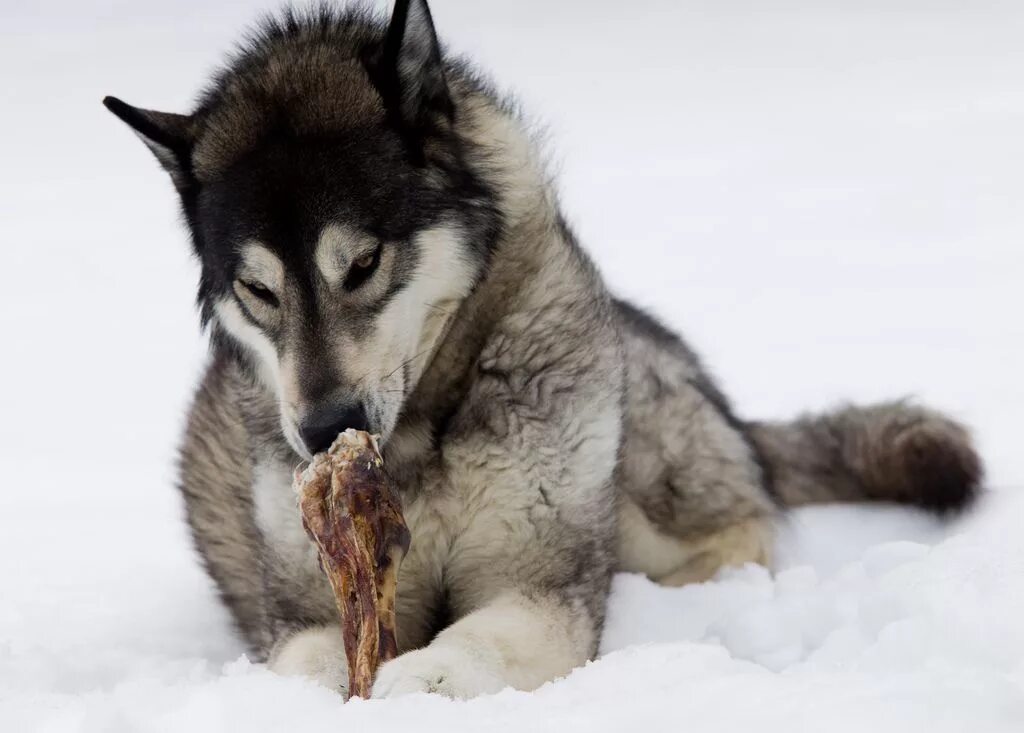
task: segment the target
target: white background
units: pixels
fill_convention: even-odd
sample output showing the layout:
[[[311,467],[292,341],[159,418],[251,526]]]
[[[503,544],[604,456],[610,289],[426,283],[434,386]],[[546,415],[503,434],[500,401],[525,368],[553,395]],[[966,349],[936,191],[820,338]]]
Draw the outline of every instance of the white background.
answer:
[[[996,489],[1024,488],[1018,419],[1024,404],[1024,294],[1024,4],[1017,2],[735,2],[434,1],[435,21],[452,50],[472,56],[519,99],[547,142],[569,217],[613,287],[684,331],[747,417],[779,417],[837,402],[913,395],[953,413],[973,426]],[[168,179],[138,140],[99,104],[105,93],[158,110],[187,111],[206,77],[264,5],[256,2],[114,2],[6,3],[0,8],[0,273],[0,468],[8,478],[0,490],[0,710],[6,697],[16,720],[90,728],[155,726],[144,703],[132,714],[117,691],[142,671],[173,687],[199,673],[196,689],[218,682],[219,664],[241,653],[190,554],[173,485],[175,444],[205,351],[193,304],[197,276]],[[793,540],[805,555],[823,537],[934,540],[939,529],[918,516],[869,513],[808,515],[808,530]],[[620,595],[631,609],[648,591]],[[732,655],[755,658],[727,640],[721,643]]]

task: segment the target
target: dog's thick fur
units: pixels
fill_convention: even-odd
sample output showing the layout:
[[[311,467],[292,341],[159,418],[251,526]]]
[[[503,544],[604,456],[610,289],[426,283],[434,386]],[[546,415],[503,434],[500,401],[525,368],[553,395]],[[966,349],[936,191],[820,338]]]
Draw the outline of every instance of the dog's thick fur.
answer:
[[[373,693],[383,696],[426,690],[463,698],[505,687],[533,689],[585,662],[597,649],[611,573],[619,567],[674,585],[706,579],[724,565],[771,561],[772,523],[783,507],[814,500],[896,500],[942,511],[964,507],[979,487],[981,467],[964,429],[939,413],[901,403],[847,408],[790,423],[750,424],[739,419],[686,344],[647,315],[612,297],[562,217],[553,190],[516,113],[464,64],[442,54],[424,0],[399,0],[389,25],[364,12],[320,11],[267,22],[218,76],[190,116],[152,112],[109,98],[106,105],[138,133],[173,177],[202,267],[199,302],[212,339],[212,358],[192,408],[181,457],[181,485],[197,547],[248,643],[278,671],[310,675],[344,689],[343,655],[331,593],[301,526],[290,483],[293,468],[348,420],[381,434],[386,464],[400,482],[413,543],[400,578],[398,620],[402,655],[381,668]]]

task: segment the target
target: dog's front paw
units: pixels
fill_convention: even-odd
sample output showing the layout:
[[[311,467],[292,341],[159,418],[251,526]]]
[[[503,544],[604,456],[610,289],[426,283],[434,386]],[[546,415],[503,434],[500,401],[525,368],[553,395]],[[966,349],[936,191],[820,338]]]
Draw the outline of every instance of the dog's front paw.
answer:
[[[507,686],[498,666],[494,661],[485,659],[457,646],[431,646],[404,654],[380,667],[372,691],[372,697],[393,697],[419,692],[437,693],[455,699],[466,699],[499,691]]]
[[[336,628],[324,628],[309,628],[293,635],[274,649],[268,662],[268,667],[276,673],[288,676],[299,676],[314,680],[324,687],[340,692],[343,696],[347,696],[348,686],[346,657],[341,632]]]

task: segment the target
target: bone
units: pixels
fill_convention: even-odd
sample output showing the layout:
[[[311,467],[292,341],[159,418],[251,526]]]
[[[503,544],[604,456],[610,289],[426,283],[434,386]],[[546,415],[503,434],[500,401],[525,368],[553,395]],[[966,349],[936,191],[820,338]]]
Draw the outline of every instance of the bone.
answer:
[[[410,534],[403,517],[397,488],[385,470],[376,439],[368,433],[349,429],[340,435],[326,453],[317,454],[306,469],[296,471],[294,488],[297,493],[304,528],[318,549],[321,566],[333,589],[340,618],[349,675],[349,697],[369,698],[377,667],[397,655],[395,604],[399,567],[409,548]]]

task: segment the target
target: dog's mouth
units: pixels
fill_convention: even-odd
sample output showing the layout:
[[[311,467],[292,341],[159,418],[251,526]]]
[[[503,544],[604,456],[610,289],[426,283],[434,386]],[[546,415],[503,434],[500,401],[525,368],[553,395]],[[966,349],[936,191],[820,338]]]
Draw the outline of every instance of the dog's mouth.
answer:
[[[389,421],[386,415],[371,414],[366,420],[357,425],[345,423],[340,423],[332,427],[326,427],[318,432],[317,436],[311,439],[309,432],[304,433],[300,423],[282,413],[280,420],[281,431],[286,441],[295,454],[304,461],[311,461],[316,454],[324,452],[346,429],[353,428],[373,435],[379,445],[383,446],[394,430],[397,414]]]

